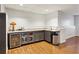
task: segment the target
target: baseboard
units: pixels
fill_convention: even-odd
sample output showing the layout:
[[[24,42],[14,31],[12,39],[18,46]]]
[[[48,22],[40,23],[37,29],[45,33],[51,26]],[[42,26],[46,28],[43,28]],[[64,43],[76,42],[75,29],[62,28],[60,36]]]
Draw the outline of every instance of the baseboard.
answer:
[[[75,36],[75,37],[79,37],[79,36]]]
[[[32,42],[30,43],[22,44],[21,46],[30,44],[37,43],[45,40],[41,40],[39,41]]]

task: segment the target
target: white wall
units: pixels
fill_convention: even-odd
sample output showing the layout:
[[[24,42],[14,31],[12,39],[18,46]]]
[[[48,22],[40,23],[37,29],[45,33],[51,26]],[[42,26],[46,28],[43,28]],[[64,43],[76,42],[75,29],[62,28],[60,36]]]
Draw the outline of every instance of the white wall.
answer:
[[[42,26],[43,28],[45,26],[44,21],[45,23],[44,15],[34,13],[30,12],[26,11],[28,12],[14,10],[12,9],[7,9],[8,17],[8,28],[10,24],[10,23],[15,20],[17,25],[16,28],[16,29],[22,27],[27,28],[38,27]]]
[[[6,12],[5,5],[4,4],[0,4],[0,12]]]
[[[48,26],[58,26],[58,12],[56,10],[55,12],[51,13],[45,15],[45,21],[46,19],[45,25]]]
[[[59,26],[64,28],[65,29],[61,30],[60,35],[61,43],[66,41],[66,39],[70,38],[74,36],[75,36],[75,30],[74,19],[73,15],[59,11],[59,12],[58,20]]]
[[[4,4],[0,4],[0,12],[6,12],[5,5]]]
[[[76,28],[76,36],[79,36],[79,15],[75,15],[74,17],[75,23],[74,21]]]

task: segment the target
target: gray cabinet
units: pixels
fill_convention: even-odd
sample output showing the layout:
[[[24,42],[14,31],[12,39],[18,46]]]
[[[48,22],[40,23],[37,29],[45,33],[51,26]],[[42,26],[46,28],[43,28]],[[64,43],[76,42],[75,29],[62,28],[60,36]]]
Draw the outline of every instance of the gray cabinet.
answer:
[[[33,42],[33,32],[23,32],[25,33],[21,33],[21,44],[25,44]]]
[[[11,33],[13,34],[9,34],[9,48],[14,48],[20,46],[21,46],[21,35],[18,33]]]
[[[51,32],[49,31],[45,31],[45,39],[47,42],[51,42]]]
[[[35,31],[33,32],[27,32],[21,33],[22,35],[21,34],[22,39],[21,40],[21,44],[26,44],[39,41],[44,40],[44,32],[42,31]]]
[[[22,32],[18,33],[20,32],[14,33],[9,33],[9,48],[12,48],[20,46],[24,44],[32,43],[35,42],[39,41],[44,40],[44,31],[35,31],[33,32]]]
[[[44,40],[44,31],[37,31],[33,33],[33,41],[39,41]]]
[[[40,31],[42,32],[39,32],[39,40],[44,40],[44,31]]]

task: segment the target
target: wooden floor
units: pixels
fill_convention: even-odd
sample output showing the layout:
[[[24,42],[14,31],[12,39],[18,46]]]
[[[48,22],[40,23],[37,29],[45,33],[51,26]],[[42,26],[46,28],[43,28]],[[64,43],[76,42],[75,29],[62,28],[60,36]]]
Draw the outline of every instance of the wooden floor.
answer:
[[[23,46],[21,46],[21,47],[8,50],[8,54],[78,54],[79,52],[79,37],[74,37],[67,40],[67,41],[59,46],[55,46],[48,43],[44,41],[36,43]]]

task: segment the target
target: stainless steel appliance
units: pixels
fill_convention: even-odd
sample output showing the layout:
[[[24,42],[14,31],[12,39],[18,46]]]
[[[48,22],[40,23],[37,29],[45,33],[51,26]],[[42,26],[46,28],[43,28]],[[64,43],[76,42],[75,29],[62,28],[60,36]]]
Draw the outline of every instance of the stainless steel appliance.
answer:
[[[60,31],[55,31],[57,32],[52,32],[51,37],[52,44],[57,45],[61,44],[60,43]]]
[[[18,33],[10,33],[12,34],[8,34],[10,35],[9,40],[9,48],[14,48],[20,46],[21,46],[21,35]]]

